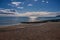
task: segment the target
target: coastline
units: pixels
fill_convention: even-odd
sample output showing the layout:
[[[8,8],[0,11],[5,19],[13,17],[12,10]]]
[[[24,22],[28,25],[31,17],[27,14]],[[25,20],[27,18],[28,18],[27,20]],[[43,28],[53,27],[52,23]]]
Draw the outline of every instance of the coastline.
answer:
[[[0,28],[0,36],[1,38],[0,39],[3,40],[17,40],[15,39],[20,40],[60,40],[60,22],[49,22],[45,23],[43,25],[37,24],[22,24],[11,26]],[[35,27],[35,25],[36,25],[36,26]],[[22,27],[23,27],[23,28],[22,29]]]
[[[9,30],[14,29],[21,28],[25,29],[24,28],[36,27],[43,27],[48,25],[48,27],[58,25],[56,24],[60,24],[60,22],[47,22],[45,23],[34,23],[36,24],[29,23],[31,24],[20,23],[12,25],[10,25],[0,26],[0,29],[3,30],[4,29]]]

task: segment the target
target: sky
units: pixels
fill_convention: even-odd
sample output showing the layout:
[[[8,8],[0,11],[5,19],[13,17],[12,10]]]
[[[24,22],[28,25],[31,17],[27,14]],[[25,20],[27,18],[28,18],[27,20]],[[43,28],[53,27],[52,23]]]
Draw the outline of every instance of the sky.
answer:
[[[16,10],[20,13],[26,13],[31,12],[29,13],[34,12],[60,12],[60,0],[0,0],[0,9],[12,9]]]

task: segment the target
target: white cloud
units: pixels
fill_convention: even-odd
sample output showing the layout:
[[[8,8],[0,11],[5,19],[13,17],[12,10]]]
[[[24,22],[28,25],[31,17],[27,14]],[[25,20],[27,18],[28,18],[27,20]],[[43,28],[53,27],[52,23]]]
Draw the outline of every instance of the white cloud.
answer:
[[[18,6],[23,2],[11,2],[11,4],[16,5],[14,6]]]
[[[19,14],[21,16],[25,16],[32,17],[30,16],[35,17],[53,17],[57,15],[57,12],[25,12],[27,13]]]
[[[17,15],[15,16],[22,16],[33,17],[33,18],[36,17],[54,17],[58,15],[60,15],[60,12],[29,12],[23,13],[19,13],[16,11],[13,10],[15,9],[3,9],[5,10],[0,10],[0,14],[1,12],[6,13],[13,13]],[[20,8],[20,7],[19,6],[19,8]],[[23,8],[23,7],[22,6],[22,8]]]
[[[18,7],[16,8],[22,9],[25,7]]]
[[[34,6],[32,4],[28,4],[27,6]]]
[[[36,18],[41,17],[55,17],[60,14],[60,12],[25,12],[27,13],[19,14],[19,16],[25,16],[30,18],[29,21],[36,21]],[[59,14],[58,15],[58,13],[59,13]]]
[[[11,9],[2,9],[1,8],[0,13],[2,12],[2,14],[5,13],[16,13],[17,14],[18,13],[17,10]]]
[[[0,10],[0,16],[18,16],[18,12],[17,12],[13,9],[3,9],[5,10]]]
[[[42,2],[49,3],[48,1],[42,0]]]

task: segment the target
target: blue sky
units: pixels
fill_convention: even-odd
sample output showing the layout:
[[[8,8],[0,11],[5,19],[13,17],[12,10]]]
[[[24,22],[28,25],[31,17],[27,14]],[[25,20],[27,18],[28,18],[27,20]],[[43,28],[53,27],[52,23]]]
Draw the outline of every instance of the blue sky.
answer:
[[[14,9],[19,11],[20,12],[38,12],[42,11],[55,12],[60,12],[60,0],[0,0],[0,9]]]

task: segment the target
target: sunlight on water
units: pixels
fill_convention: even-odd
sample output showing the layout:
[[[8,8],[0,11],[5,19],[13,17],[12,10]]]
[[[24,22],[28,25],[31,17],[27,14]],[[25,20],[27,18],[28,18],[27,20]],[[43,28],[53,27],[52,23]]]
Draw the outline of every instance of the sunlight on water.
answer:
[[[47,20],[56,19],[60,19],[60,17],[36,17],[32,16],[30,17],[0,17],[0,26],[2,26],[7,25],[5,26],[12,25],[16,25],[21,23],[22,22],[29,22],[27,21],[33,22],[39,20],[39,21],[43,20]]]
[[[31,16],[33,17],[29,17],[30,19],[28,20],[33,22],[34,20],[35,22],[37,17]]]

